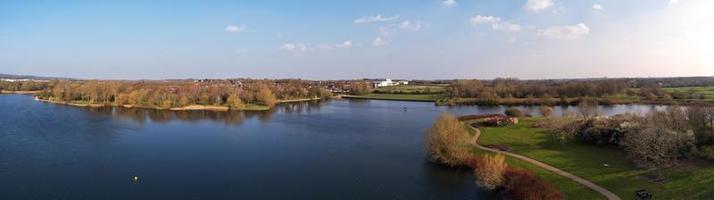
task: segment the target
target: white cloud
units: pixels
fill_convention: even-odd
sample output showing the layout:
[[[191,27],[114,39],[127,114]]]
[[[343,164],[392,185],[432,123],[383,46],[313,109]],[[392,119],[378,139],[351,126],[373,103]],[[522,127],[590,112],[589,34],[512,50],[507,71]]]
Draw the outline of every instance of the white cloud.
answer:
[[[333,44],[324,44],[319,46],[320,49],[329,50],[329,49],[338,48],[348,48],[353,47],[353,45],[352,41],[348,40],[345,41],[341,43]]]
[[[354,23],[357,24],[366,23],[379,22],[383,22],[392,21],[398,19],[399,17],[400,16],[396,15],[389,17],[385,17],[381,15],[378,15],[374,16],[365,16],[354,20]]]
[[[484,16],[479,15],[472,17],[470,20],[472,26],[476,26],[486,24],[490,24],[492,29],[497,31],[510,32],[517,32],[521,30],[521,25],[509,22],[505,21],[507,22],[502,21],[499,17],[489,16]]]
[[[670,6],[674,6],[679,5],[680,1],[681,0],[670,0],[668,4]]]
[[[307,51],[307,49],[306,45],[302,44],[287,43],[283,45],[279,48],[279,49],[283,51],[289,52],[297,54]]]
[[[387,37],[377,37],[372,41],[372,45],[378,47],[388,45],[391,41],[391,39]]]
[[[443,5],[447,7],[453,6],[457,3],[456,2],[455,0],[444,0],[442,1],[442,5]]]
[[[417,21],[418,22],[414,22],[407,20],[399,24],[399,28],[404,30],[419,31],[423,26],[423,24],[422,23]]]
[[[590,30],[584,23],[580,23],[570,26],[555,26],[539,30],[538,29],[538,34],[545,37],[549,38],[558,39],[566,39],[570,40],[579,38],[585,36],[589,34]]]
[[[603,10],[603,6],[600,4],[593,4],[592,7],[592,9],[598,11]]]
[[[472,17],[470,20],[471,24],[474,26],[482,24],[490,24],[500,22],[500,18],[492,16],[484,16],[479,15]]]
[[[554,6],[554,4],[553,0],[528,0],[524,6],[525,9],[530,11],[534,11],[535,12],[544,10],[550,8]]]
[[[225,27],[225,31],[229,32],[238,33],[243,32],[248,30],[248,27],[243,25],[228,25]]]

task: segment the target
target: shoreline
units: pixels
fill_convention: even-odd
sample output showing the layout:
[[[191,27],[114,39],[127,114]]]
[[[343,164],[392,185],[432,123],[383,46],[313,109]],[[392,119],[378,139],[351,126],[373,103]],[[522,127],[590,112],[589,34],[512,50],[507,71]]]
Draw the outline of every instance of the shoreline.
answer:
[[[247,105],[243,108],[237,109],[231,109],[230,107],[226,106],[200,105],[190,105],[182,107],[165,108],[155,107],[150,107],[131,105],[99,104],[81,103],[65,102],[61,102],[44,99],[38,97],[34,97],[34,100],[40,102],[65,105],[80,107],[98,108],[105,107],[119,107],[128,108],[151,109],[157,110],[180,111],[203,111],[201,110],[210,111],[226,112],[229,111],[266,111],[272,109],[272,107],[265,106],[259,105]],[[321,99],[319,98],[307,98],[303,99],[279,100],[275,104],[302,102],[309,101],[316,101]]]
[[[425,100],[419,99],[407,99],[395,98],[391,98],[383,97],[385,98],[379,97],[370,97],[354,95],[341,95],[340,98],[349,99],[354,99],[373,100],[380,100],[395,101],[399,101],[418,102],[435,102],[438,100],[433,100],[423,99]]]
[[[40,90],[36,91],[18,91],[6,90],[2,90],[1,89],[0,94],[37,94],[43,91]]]

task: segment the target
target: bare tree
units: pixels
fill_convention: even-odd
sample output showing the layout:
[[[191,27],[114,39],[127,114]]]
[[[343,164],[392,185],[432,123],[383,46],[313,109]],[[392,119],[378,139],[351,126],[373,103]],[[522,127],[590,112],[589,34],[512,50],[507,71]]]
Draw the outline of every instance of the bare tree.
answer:
[[[426,131],[425,140],[426,149],[431,160],[451,166],[461,165],[469,154],[468,151],[468,143],[469,137],[465,126],[454,116],[448,113],[443,113],[434,123],[431,128]]]

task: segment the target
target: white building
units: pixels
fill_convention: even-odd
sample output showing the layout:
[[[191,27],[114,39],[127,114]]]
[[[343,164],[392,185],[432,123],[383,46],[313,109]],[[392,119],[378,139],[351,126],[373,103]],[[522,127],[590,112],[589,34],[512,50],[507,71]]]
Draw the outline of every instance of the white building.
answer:
[[[406,81],[393,81],[390,79],[383,79],[374,81],[373,82],[374,89],[375,88],[389,86],[403,85],[407,85],[409,83]]]

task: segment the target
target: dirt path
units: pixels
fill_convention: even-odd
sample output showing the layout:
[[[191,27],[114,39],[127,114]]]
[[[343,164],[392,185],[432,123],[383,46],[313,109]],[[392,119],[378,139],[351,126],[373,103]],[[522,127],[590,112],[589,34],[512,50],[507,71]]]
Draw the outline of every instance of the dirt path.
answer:
[[[501,151],[494,149],[482,146],[477,142],[481,132],[478,128],[469,125],[469,127],[473,129],[475,133],[470,142],[473,145],[479,149],[491,152],[500,153],[515,158],[522,160],[557,174],[572,180],[581,184],[591,189],[600,193],[607,198],[611,200],[621,200],[621,198],[615,194],[608,190],[596,184],[577,176],[562,170],[541,162],[521,155],[508,152]]]

